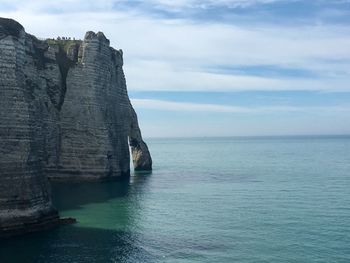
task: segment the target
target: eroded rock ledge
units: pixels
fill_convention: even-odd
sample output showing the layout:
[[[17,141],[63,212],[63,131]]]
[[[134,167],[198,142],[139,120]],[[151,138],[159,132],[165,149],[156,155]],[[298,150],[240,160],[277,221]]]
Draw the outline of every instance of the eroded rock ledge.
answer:
[[[50,189],[47,178],[90,180],[105,180],[129,177],[130,173],[129,139],[132,152],[135,170],[152,170],[152,161],[147,146],[142,139],[136,114],[129,100],[123,70],[123,51],[113,49],[103,33],[87,32],[83,41],[77,40],[48,40],[42,41],[24,31],[23,26],[11,19],[0,18],[0,193],[0,237],[9,233],[30,231],[54,225],[59,223],[57,211],[52,207]]]

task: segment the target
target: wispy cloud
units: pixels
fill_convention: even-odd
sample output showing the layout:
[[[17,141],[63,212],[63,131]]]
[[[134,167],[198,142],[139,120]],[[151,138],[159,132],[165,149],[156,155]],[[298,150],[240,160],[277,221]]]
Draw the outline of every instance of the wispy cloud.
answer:
[[[128,77],[128,86],[130,90],[230,91],[281,90],[344,91],[350,91],[350,34],[350,27],[336,24],[304,25],[299,24],[286,30],[285,26],[277,24],[238,24],[220,21],[212,21],[208,24],[203,21],[193,21],[187,18],[158,18],[147,12],[144,1],[133,2],[120,0],[116,1],[107,0],[99,1],[74,1],[70,0],[58,1],[4,1],[13,7],[12,11],[0,11],[1,16],[9,16],[19,20],[30,32],[42,37],[54,37],[58,35],[81,36],[88,30],[103,30],[111,40],[112,45],[125,51],[125,70]],[[170,10],[172,5],[182,9],[197,6],[208,8],[215,6],[249,6],[265,4],[284,3],[288,1],[278,0],[205,1],[189,0],[173,1],[153,0],[152,4]],[[273,69],[273,74],[255,74],[249,67]],[[299,75],[291,78],[289,69],[298,69]],[[219,70],[228,67],[239,69],[235,72],[223,72]]]
[[[267,106],[251,107],[234,106],[230,105],[208,104],[196,103],[180,102],[168,101],[164,100],[142,99],[135,99],[131,99],[132,103],[136,108],[141,109],[148,109],[166,111],[184,111],[205,112],[232,113],[257,114],[292,112],[320,112],[337,113],[341,112],[350,113],[350,106],[308,106]]]
[[[343,77],[339,78],[326,77],[318,78],[298,78],[279,76],[267,77],[243,74],[224,74],[191,70],[179,68],[174,68],[167,63],[153,61],[147,62],[139,61],[132,66],[128,66],[126,71],[129,81],[129,87],[135,91],[207,91],[226,92],[251,91],[313,91],[336,92],[346,92],[350,91],[347,78]],[[157,77],[149,77],[154,75]]]
[[[259,4],[269,4],[271,3],[287,1],[288,0],[180,0],[176,1],[166,0],[151,0],[150,2],[159,6],[176,8],[180,9],[181,8],[208,8],[216,6],[225,6],[230,8],[245,7],[246,7]]]

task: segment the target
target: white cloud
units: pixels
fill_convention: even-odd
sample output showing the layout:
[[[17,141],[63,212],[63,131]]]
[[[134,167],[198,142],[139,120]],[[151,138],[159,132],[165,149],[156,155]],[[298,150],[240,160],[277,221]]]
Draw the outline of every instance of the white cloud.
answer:
[[[216,6],[224,6],[232,8],[241,7],[246,7],[258,4],[268,4],[276,2],[286,2],[291,0],[179,0],[175,1],[171,0],[150,0],[151,3],[164,8],[176,8],[177,10],[187,8],[206,8]]]
[[[58,10],[65,12],[76,12],[108,10],[115,5],[122,4],[131,5],[134,3],[129,0],[101,0],[97,1],[81,0],[62,0],[58,1],[36,0],[18,1],[20,0],[1,0],[0,3],[8,6],[12,6],[19,10],[25,10],[29,12],[53,11]],[[177,11],[188,8],[206,8],[216,6],[224,6],[232,8],[239,7],[246,7],[258,4],[267,4],[277,2],[287,2],[292,0],[175,0],[177,1],[169,0],[138,0],[133,2],[135,3],[147,6],[147,5],[170,11]]]
[[[251,112],[251,109],[243,107],[228,106],[224,105],[206,104],[187,103],[181,102],[165,101],[161,100],[143,99],[130,99],[135,108],[150,109],[158,110],[175,111],[193,111],[216,112],[221,112],[242,113],[246,113]]]
[[[344,91],[349,91],[348,79],[344,78],[332,78],[310,79],[301,78],[265,77],[229,74],[221,74],[182,69],[183,68],[173,68],[171,64],[157,61],[137,61],[126,66],[126,74],[128,81],[128,87],[135,91],[220,91],[224,91],[228,92],[233,91],[281,91],[285,90],[300,91],[304,90],[311,91],[323,91],[327,92]]]
[[[236,113],[259,114],[269,113],[298,112],[329,112],[327,113],[341,112],[350,113],[350,106],[314,106],[310,107],[302,106],[269,106],[249,107],[235,106],[229,105],[209,104],[197,103],[179,102],[162,100],[146,99],[139,99],[135,98],[130,100],[136,109],[148,109],[166,111],[180,111],[207,112],[230,113]]]
[[[325,91],[350,91],[350,31],[348,27],[331,25],[311,26],[300,26],[286,28],[278,25],[242,26],[217,23],[203,24],[177,19],[156,19],[145,14],[141,15],[134,11],[110,11],[114,1],[79,1],[65,0],[60,2],[39,0],[17,3],[18,10],[13,12],[0,12],[0,16],[15,18],[23,24],[28,32],[43,37],[69,36],[82,37],[87,30],[104,31],[114,47],[123,49],[125,56],[125,69],[129,90],[169,90],[192,91],[231,91],[254,90],[302,90]],[[222,66],[236,66],[272,65],[276,68],[283,67],[313,72],[316,77],[312,79],[303,77],[293,78],[284,75],[258,77],[247,72],[243,75],[232,73],[231,75],[208,72],[207,68],[218,68]],[[199,3],[199,1],[177,1],[153,0],[157,4],[184,6]],[[259,1],[223,1],[215,2],[219,4],[251,4]],[[214,4],[213,1],[207,0],[201,3]],[[57,8],[64,13],[54,13]]]

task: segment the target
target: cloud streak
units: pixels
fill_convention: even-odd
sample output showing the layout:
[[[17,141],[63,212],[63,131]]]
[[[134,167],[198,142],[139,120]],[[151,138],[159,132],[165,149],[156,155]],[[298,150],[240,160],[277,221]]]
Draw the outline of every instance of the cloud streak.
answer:
[[[303,106],[268,106],[250,107],[234,106],[230,105],[208,104],[197,103],[179,102],[162,100],[146,99],[139,99],[135,98],[131,99],[132,103],[136,108],[141,109],[146,109],[166,111],[174,111],[197,112],[205,112],[228,113],[253,114],[280,113],[290,113],[297,112],[295,113],[305,112],[309,113],[313,112],[344,113],[350,113],[350,106],[311,106],[307,107]]]

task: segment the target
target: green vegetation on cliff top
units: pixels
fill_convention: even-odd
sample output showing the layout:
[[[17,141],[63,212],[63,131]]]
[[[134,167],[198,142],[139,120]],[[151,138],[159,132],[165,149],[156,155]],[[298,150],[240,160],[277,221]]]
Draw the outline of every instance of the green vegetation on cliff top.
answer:
[[[71,46],[78,44],[80,45],[82,42],[82,40],[74,40],[68,39],[70,40],[64,39],[46,39],[45,42],[50,45],[57,45],[65,52],[67,52]]]

